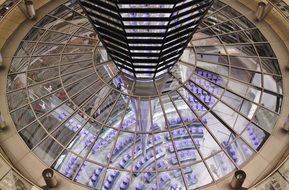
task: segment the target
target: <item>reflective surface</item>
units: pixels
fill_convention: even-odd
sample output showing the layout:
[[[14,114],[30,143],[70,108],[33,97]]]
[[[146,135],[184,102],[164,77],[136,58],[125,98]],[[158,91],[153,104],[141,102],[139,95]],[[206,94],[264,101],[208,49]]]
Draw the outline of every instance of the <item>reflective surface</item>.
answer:
[[[269,137],[275,125],[282,103],[282,79],[277,59],[269,44],[257,28],[242,15],[228,6],[217,1],[211,9],[179,61],[168,75],[166,82],[154,81],[154,94],[142,97],[136,95],[135,90],[136,82],[128,85],[111,61],[89,22],[78,5],[69,3],[62,5],[35,25],[23,40],[13,59],[8,76],[7,97],[12,118],[19,133],[29,148],[45,163],[70,179],[86,186],[96,188],[114,189],[118,187],[134,189],[159,189],[163,187],[167,189],[194,189],[214,182],[241,167],[258,151]],[[145,113],[150,127],[145,133],[140,132],[136,126],[137,118]],[[147,137],[145,142],[140,140],[143,135]],[[142,150],[142,143],[146,143],[146,149]],[[146,108],[145,111],[140,109],[144,104]]]

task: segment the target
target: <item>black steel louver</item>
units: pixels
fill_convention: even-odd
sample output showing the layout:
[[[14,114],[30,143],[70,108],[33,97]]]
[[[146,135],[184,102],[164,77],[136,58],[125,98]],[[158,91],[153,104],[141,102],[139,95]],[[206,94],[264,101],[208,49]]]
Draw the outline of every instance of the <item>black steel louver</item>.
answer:
[[[106,48],[116,66],[123,72],[135,78],[141,78],[152,79],[166,73],[178,60],[201,21],[203,17],[212,4],[214,0],[78,0],[82,6],[98,34],[101,41]]]

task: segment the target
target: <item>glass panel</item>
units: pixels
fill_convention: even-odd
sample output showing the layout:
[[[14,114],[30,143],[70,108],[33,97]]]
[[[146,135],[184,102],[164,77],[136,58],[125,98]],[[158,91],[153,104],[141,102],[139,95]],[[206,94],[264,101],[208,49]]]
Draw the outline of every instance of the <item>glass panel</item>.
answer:
[[[243,133],[243,131],[250,122],[247,118],[245,118],[239,114],[237,117],[237,119],[233,128],[235,132],[236,131],[239,135],[242,131]]]
[[[259,59],[258,58],[248,57],[230,57],[230,60],[231,66],[241,68],[245,69],[243,70],[248,70],[261,72],[261,68],[259,63]]]
[[[9,105],[9,109],[12,110],[22,106],[28,103],[27,97],[26,90],[21,90],[23,91],[15,91],[17,92],[7,94],[7,100]]]
[[[26,75],[25,73],[20,73],[22,74],[13,74],[9,75],[7,81],[8,79],[7,84],[7,89],[8,91],[13,90],[24,88],[25,88],[27,84],[27,80]]]
[[[223,66],[219,65],[217,66],[214,64],[209,63],[205,62],[197,62],[197,66],[201,69],[214,73],[219,75],[228,76],[229,72],[229,71],[228,67]],[[206,56],[205,54],[204,56]]]
[[[101,189],[100,185],[101,181],[103,181],[106,171],[104,167],[93,163],[88,161],[84,161],[79,170],[75,178],[75,181],[88,186],[95,189]]]
[[[58,18],[54,18],[50,16],[46,16],[40,20],[35,26],[38,26],[36,27],[47,29],[51,27],[57,19]]]
[[[72,179],[76,176],[78,171],[79,171],[80,167],[83,162],[83,160],[75,155],[67,151],[63,151],[52,166],[53,168],[65,176],[70,179]]]
[[[248,30],[244,31],[246,34],[252,41],[257,42],[265,42],[267,41],[261,32],[257,29],[251,29],[253,30]]]
[[[196,140],[195,139],[196,144],[199,144],[199,148],[201,155],[202,153],[203,158],[206,158],[212,155],[217,151],[220,151],[221,149],[217,142],[216,142],[217,140],[215,136],[213,138],[212,133],[213,131],[207,129],[207,128],[211,129],[208,127],[202,127],[203,135],[194,135]],[[210,125],[210,120],[208,117],[208,121]],[[199,130],[200,132],[200,127]]]
[[[77,130],[80,130],[75,137],[74,138],[67,146],[68,149],[75,153],[80,155],[84,157],[85,156],[89,153],[89,151],[94,154],[97,149],[97,145],[94,145],[95,142],[99,133],[101,130],[101,125],[100,125],[96,123],[92,123],[88,122],[90,123],[86,123],[84,127],[81,130],[77,126]],[[92,145],[94,147],[91,149]]]
[[[282,103],[282,97],[278,96],[280,95],[274,94],[263,92],[262,98],[261,101],[261,105],[265,107],[270,110],[275,112],[278,113],[280,112],[280,107]]]
[[[233,164],[225,154],[224,152],[219,152],[221,153],[218,153],[214,156],[206,160],[206,164],[207,164],[214,178],[217,179],[221,178],[234,170],[235,168]]]
[[[247,85],[238,81],[233,80],[229,80],[228,83],[228,89],[235,93],[239,95],[239,96],[246,97],[247,91],[249,90],[250,86]]]
[[[35,118],[34,114],[31,109],[29,105],[28,105],[11,113],[11,116],[18,130],[25,126],[34,120],[35,120]]]
[[[242,17],[236,18],[234,19],[235,23],[241,28],[253,28],[255,27],[253,23],[246,18],[245,16],[240,16]]]
[[[256,112],[256,111],[258,107],[255,103],[254,105],[253,103],[246,100],[245,99],[242,103],[242,105],[240,109],[240,113],[241,113],[246,117],[249,119],[253,119],[252,118]]]
[[[250,124],[248,124],[246,130],[242,133],[242,137],[250,146],[256,150],[259,150],[262,145],[267,139],[269,135],[269,134],[264,131],[252,123]]]
[[[38,82],[40,82],[48,79],[52,79],[58,76],[58,68],[53,68],[49,69],[43,69],[39,71],[29,71],[27,74],[27,76],[28,84],[34,84]]]
[[[265,89],[273,92],[281,94],[282,92],[282,78],[278,76],[276,76],[264,75],[263,80],[263,84]]]
[[[255,44],[255,48],[256,48],[258,53],[260,57],[267,57],[271,58],[276,57],[269,43],[257,43],[259,44]]]
[[[207,121],[207,127],[209,131],[210,129],[210,135],[213,135],[215,140],[216,141],[220,144],[224,141],[229,142],[235,139],[235,134],[233,130],[229,128],[226,127],[223,123],[219,121],[214,117],[210,114],[208,114],[206,115]],[[216,148],[218,148],[217,146]]]
[[[64,146],[65,146],[72,141],[72,139],[81,128],[86,122],[79,114],[75,114],[67,120],[52,133],[52,136],[60,143]]]
[[[39,146],[34,149],[34,153],[43,161],[48,165],[51,165],[56,158],[58,157],[61,152],[63,148],[62,146],[53,139],[49,137],[45,139]]]
[[[227,105],[228,105],[232,108],[237,111],[239,110],[242,104],[243,100],[244,99],[234,94],[227,91],[223,94],[222,99],[222,101]]]
[[[45,30],[42,29],[32,28],[26,36],[25,40],[36,41],[38,41],[44,32]]]
[[[60,57],[59,55],[53,56],[47,56],[43,55],[45,56],[37,56],[31,57],[30,63],[29,66],[29,70],[35,69],[46,68],[52,66],[58,67],[57,66],[59,63]],[[40,70],[39,71],[40,73]]]
[[[232,128],[233,127],[237,117],[238,113],[237,113],[232,109],[228,107],[228,106],[221,102],[218,102],[214,108],[211,110],[218,116],[219,116],[222,121],[225,121],[222,123],[225,123]]]
[[[277,120],[277,115],[269,111],[268,110],[261,107],[259,107],[259,108],[256,112],[253,119],[251,119],[265,130],[270,133],[272,132],[273,128],[274,127]]]
[[[43,128],[38,122],[35,122],[33,123],[24,129],[19,132],[20,135],[30,149],[31,149],[37,145],[38,145],[39,142],[44,139],[47,135],[46,131]]]
[[[185,179],[187,186],[191,189],[195,189],[202,186],[206,185],[213,182],[213,180],[209,173],[209,172],[204,163],[200,163],[184,168],[183,169]]]
[[[245,45],[241,44],[242,45],[238,44],[240,45],[228,45],[226,46],[226,50],[230,56],[257,56],[257,54],[255,50],[253,45],[249,44],[243,44]]]
[[[59,54],[59,53],[64,47],[64,45],[60,44],[62,45],[53,44],[37,43],[37,44],[34,51],[33,51],[32,55],[39,55],[37,56],[42,55],[42,56],[44,55],[48,55]]]
[[[281,72],[279,67],[278,60],[276,59],[261,59],[262,68],[263,72],[274,74],[282,75],[281,74]]]
[[[109,161],[110,156],[108,156],[112,149],[115,145],[116,142],[119,137],[118,138],[118,133],[116,130],[109,128],[104,128],[97,136],[93,134],[91,134],[91,136],[89,140],[92,143],[88,146],[90,147],[92,146],[91,152],[89,153],[88,158],[90,160],[94,160],[102,164],[107,164],[110,160]]]
[[[238,139],[237,140],[230,144],[229,143],[224,141],[222,144],[222,145],[227,153],[228,156],[229,154],[230,159],[234,161],[237,165],[240,165],[253,154],[253,151],[249,148],[247,144],[245,144],[242,140]]]
[[[46,31],[45,33],[40,40],[40,41],[44,42],[53,43],[65,43],[69,40],[70,36],[71,35],[60,33],[57,31]]]

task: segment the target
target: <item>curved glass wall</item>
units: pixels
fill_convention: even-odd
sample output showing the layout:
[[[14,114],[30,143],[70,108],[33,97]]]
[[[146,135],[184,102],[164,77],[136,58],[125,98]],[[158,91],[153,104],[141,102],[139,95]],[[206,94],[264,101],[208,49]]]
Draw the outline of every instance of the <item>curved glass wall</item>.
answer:
[[[32,152],[48,166],[54,169],[68,178],[85,186],[97,189],[114,189],[118,187],[125,189],[158,189],[162,187],[168,189],[193,189],[213,183],[244,165],[254,154],[260,150],[272,131],[279,114],[282,102],[282,78],[277,59],[267,40],[257,28],[240,13],[223,3],[216,1],[178,62],[171,71],[167,80],[162,84],[155,80],[154,87],[155,93],[144,96],[135,95],[135,84],[127,85],[107,54],[79,5],[68,3],[62,5],[47,15],[34,26],[23,40],[13,58],[8,76],[7,96],[10,112],[18,132]],[[136,126],[136,120],[144,113],[150,126],[147,132],[140,132]],[[138,110],[141,106],[146,106],[146,112]],[[147,141],[141,143],[141,136],[146,136]],[[146,144],[144,151],[140,144]]]

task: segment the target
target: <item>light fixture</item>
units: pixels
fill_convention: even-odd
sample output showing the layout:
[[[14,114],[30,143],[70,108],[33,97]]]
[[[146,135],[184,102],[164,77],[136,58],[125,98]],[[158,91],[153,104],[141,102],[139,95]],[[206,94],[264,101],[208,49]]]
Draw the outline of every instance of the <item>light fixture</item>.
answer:
[[[231,184],[230,184],[233,189],[238,189],[242,188],[242,186],[246,178],[246,173],[242,170],[237,170],[234,174],[234,175],[231,181]]]
[[[33,1],[31,0],[25,0],[26,9],[29,17],[29,19],[33,20],[33,18],[34,20],[36,16],[35,9],[33,3]]]
[[[47,187],[52,188],[56,187],[58,183],[54,175],[54,173],[52,169],[48,168],[44,170],[43,169],[42,175],[45,182],[47,186]]]

